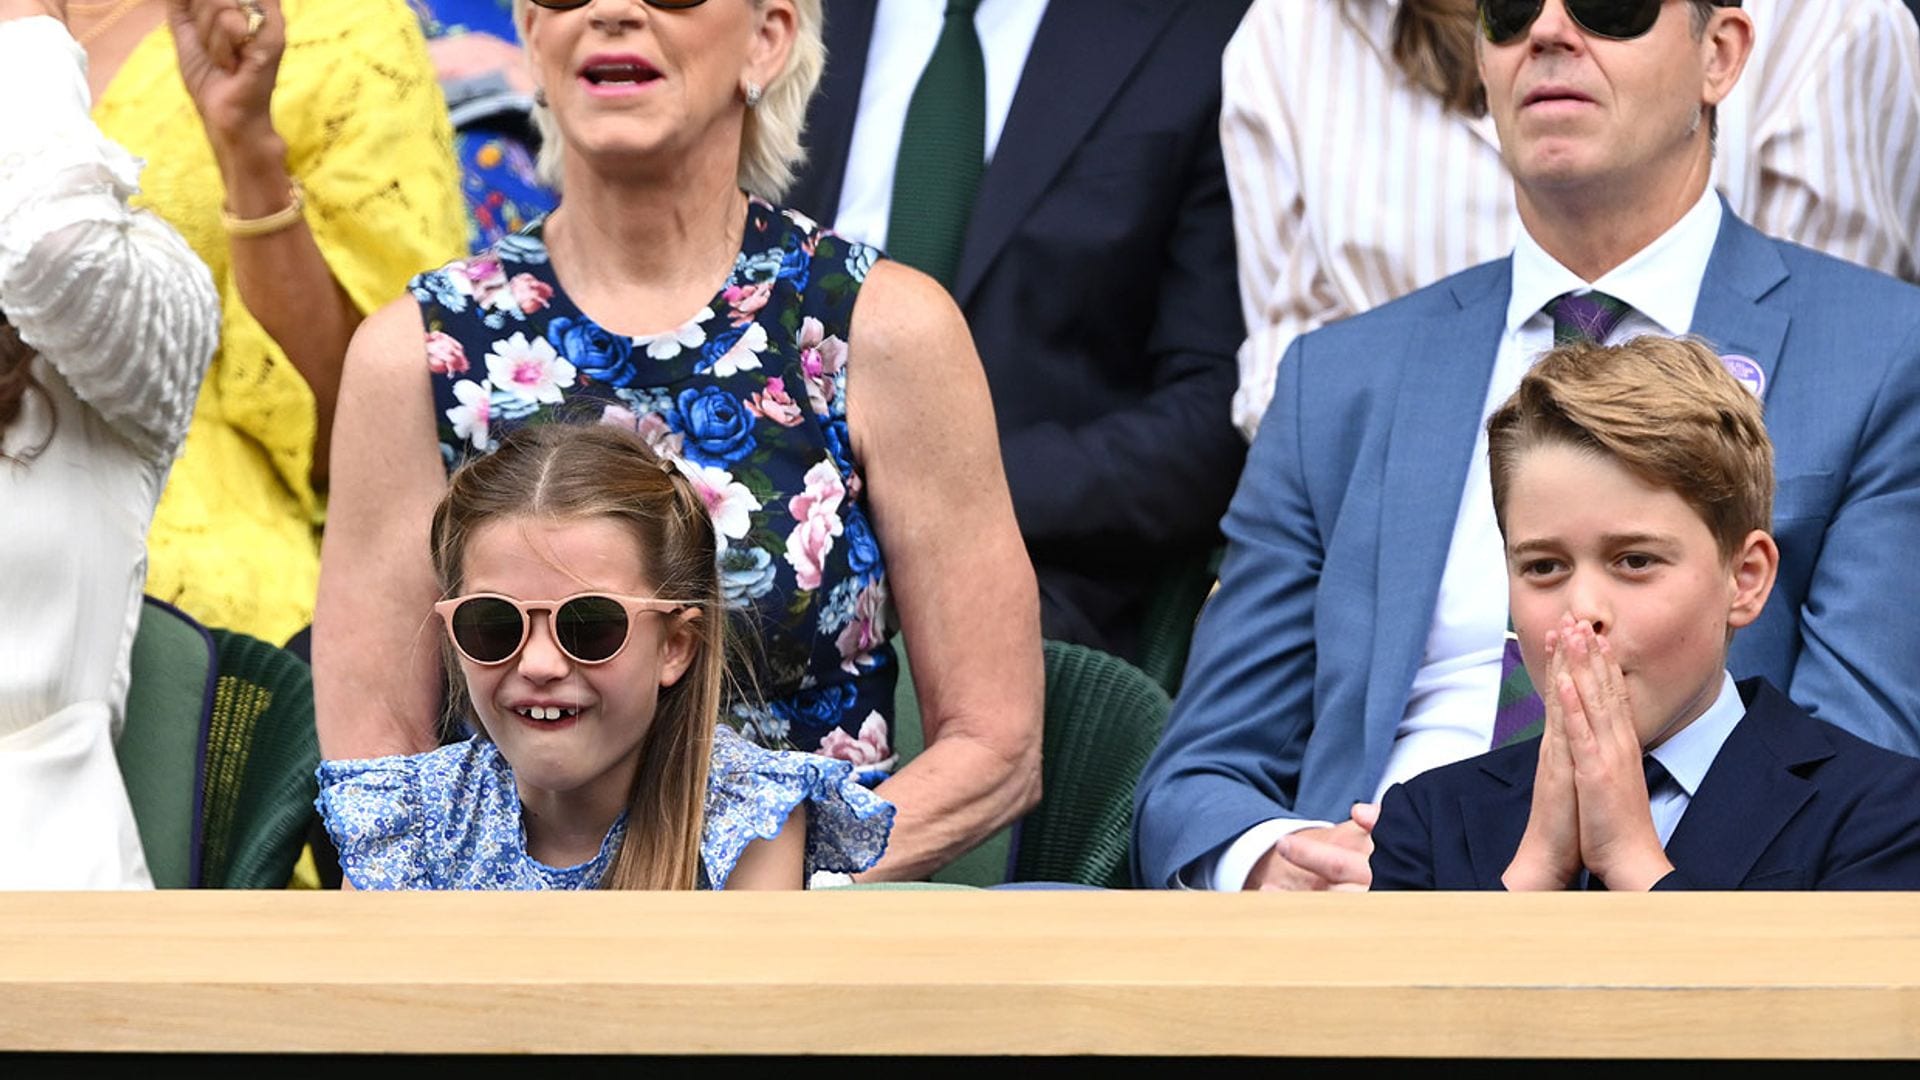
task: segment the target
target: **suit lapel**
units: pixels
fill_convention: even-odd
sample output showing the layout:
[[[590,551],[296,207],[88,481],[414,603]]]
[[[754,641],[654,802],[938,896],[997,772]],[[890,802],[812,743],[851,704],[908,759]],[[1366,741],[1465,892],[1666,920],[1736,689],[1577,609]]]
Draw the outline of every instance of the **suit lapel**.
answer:
[[[811,179],[809,196],[816,205],[799,208],[826,223],[836,219],[856,119],[878,0],[834,0],[827,8],[824,32],[828,61],[809,113],[810,125],[805,139],[808,150],[807,174]]]
[[[1766,684],[1758,684],[1746,714],[1727,739],[1685,811],[1666,848],[1671,862],[1699,888],[1722,890],[1739,888],[1764,852],[1813,795],[1817,785],[1795,774],[1794,769],[1832,756],[1832,747],[1815,722]]]
[[[1151,3],[1146,0],[1051,0],[1038,27],[991,164],[983,177],[955,278],[954,297],[963,308],[1021,220],[1058,175],[1166,24],[1176,17],[1180,4]]]
[[[1455,279],[1453,286],[1459,310],[1408,327],[1397,352],[1366,358],[1366,362],[1396,365],[1401,374],[1385,465],[1378,546],[1375,630],[1366,706],[1366,761],[1383,765],[1426,641],[1501,338],[1511,279],[1511,263],[1508,259]]]
[[[1785,264],[1769,240],[1735,216],[1723,203],[1723,221],[1702,285],[1691,332],[1706,338],[1721,355],[1745,357],[1758,365],[1763,378],[1762,395],[1770,387],[1791,319],[1785,311],[1761,303],[1768,294],[1789,276]]]
[[[1533,748],[1525,753],[1515,749],[1482,759],[1480,769],[1498,785],[1483,795],[1461,795],[1460,809],[1466,832],[1474,882],[1479,889],[1496,890],[1503,888],[1502,876],[1515,855],[1531,814],[1532,783],[1540,741],[1535,739],[1521,745]]]

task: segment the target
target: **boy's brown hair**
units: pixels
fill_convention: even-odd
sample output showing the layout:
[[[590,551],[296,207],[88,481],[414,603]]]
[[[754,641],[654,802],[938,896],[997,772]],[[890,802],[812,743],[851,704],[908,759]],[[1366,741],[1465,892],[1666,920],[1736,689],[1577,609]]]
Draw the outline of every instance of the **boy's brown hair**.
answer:
[[[1525,451],[1544,444],[1566,445],[1604,455],[1648,483],[1673,490],[1701,516],[1712,533],[1723,558],[1730,558],[1752,530],[1770,531],[1774,481],[1773,450],[1758,399],[1727,371],[1714,351],[1699,340],[1644,336],[1611,347],[1582,343],[1555,348],[1534,365],[1515,392],[1488,420],[1490,470],[1496,519],[1505,536],[1505,500],[1517,465]]]

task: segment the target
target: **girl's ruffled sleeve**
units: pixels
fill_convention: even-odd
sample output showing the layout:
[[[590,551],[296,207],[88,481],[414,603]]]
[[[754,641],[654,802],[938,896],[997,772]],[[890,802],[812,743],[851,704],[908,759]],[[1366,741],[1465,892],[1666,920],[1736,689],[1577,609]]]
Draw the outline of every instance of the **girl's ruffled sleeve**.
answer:
[[[767,750],[750,743],[723,724],[717,731],[710,773],[702,853],[709,884],[721,890],[750,841],[775,837],[796,807],[807,804],[806,876],[818,871],[853,873],[871,868],[884,853],[895,815],[895,807],[855,781],[850,763],[801,752]]]
[[[319,793],[315,804],[338,851],[342,872],[355,888],[366,890],[429,889],[436,888],[428,846],[428,817],[422,779],[426,761],[441,752],[354,760],[323,761],[317,771]]]

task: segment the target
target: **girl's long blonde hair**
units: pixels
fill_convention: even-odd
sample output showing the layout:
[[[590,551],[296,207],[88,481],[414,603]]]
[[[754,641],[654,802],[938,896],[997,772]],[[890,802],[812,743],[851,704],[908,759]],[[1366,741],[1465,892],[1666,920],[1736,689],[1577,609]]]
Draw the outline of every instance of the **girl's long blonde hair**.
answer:
[[[637,434],[603,425],[556,423],[522,427],[506,435],[494,453],[473,459],[456,471],[432,519],[432,560],[445,597],[460,593],[466,543],[476,529],[493,519],[529,515],[561,520],[610,518],[625,524],[638,539],[648,577],[658,595],[682,601],[697,609],[695,655],[686,673],[673,685],[662,688],[654,720],[643,741],[624,838],[602,885],[618,889],[692,889],[697,884],[710,755],[726,677],[726,621],[718,573],[712,520],[701,496],[678,468],[657,456]],[[455,707],[470,707],[450,644],[445,658]]]

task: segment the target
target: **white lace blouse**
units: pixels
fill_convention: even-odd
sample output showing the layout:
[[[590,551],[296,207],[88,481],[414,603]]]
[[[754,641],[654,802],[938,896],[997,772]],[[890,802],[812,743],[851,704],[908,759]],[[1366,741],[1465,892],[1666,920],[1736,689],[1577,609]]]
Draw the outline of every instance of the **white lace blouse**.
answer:
[[[153,214],[129,209],[141,163],[102,135],[90,119],[85,53],[54,18],[0,20],[0,101],[11,103],[0,129],[0,309],[36,354],[31,368],[44,393],[29,393],[0,440],[0,650],[0,887],[134,887],[151,884],[114,754],[128,686],[129,658],[145,580],[145,534],[169,467],[186,433],[199,384],[216,344],[219,305],[208,271],[176,233]]]

